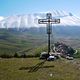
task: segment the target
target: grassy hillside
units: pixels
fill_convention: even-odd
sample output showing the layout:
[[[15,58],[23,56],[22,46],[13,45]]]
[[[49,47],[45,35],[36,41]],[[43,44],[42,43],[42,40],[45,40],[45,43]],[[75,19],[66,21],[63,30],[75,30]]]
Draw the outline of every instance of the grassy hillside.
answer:
[[[80,80],[80,65],[79,65],[80,63],[80,59],[75,59],[71,61],[65,59],[61,59],[49,62],[47,61],[39,60],[39,58],[12,58],[8,59],[4,58],[0,58],[0,80]],[[45,36],[42,32],[42,34],[37,34],[33,32],[31,33],[32,32],[23,31],[25,32],[20,31],[10,30],[2,30],[4,29],[0,30],[0,55],[4,54],[13,55],[16,53],[20,54],[24,54],[24,53],[28,55],[38,55],[40,52],[48,50],[47,49],[47,33]],[[63,38],[65,37],[59,37],[55,36],[57,37],[51,35],[52,39],[51,42],[52,40],[51,45],[52,43],[57,41],[62,42],[76,49],[78,49],[78,54],[74,55],[76,58],[80,58],[80,39],[76,39],[67,37]]]
[[[26,32],[16,31],[6,30],[2,29],[1,31],[0,29],[0,55],[3,54],[8,54],[12,55],[16,53],[14,52],[18,52],[26,50],[26,53],[28,49],[35,49],[35,48],[43,45],[47,42],[46,41],[43,36],[39,35],[36,35],[30,34]]]
[[[76,60],[78,59],[70,61],[65,59],[58,60],[52,61],[51,62],[47,61],[40,60],[37,58],[28,58],[22,59],[24,58],[17,58],[19,59],[15,58],[10,58],[12,59],[0,59],[0,80],[80,80],[80,75],[79,77],[80,73],[80,67],[79,69],[80,60]]]
[[[7,29],[9,30],[5,29],[0,29],[0,55],[5,54],[12,55],[12,56],[17,52],[23,54],[21,53],[30,54],[35,53],[35,51],[38,52],[43,51],[41,50],[45,47],[44,46],[46,47],[47,43],[47,34],[46,33],[42,33],[44,32],[43,29],[39,29],[42,30],[40,32],[36,31],[33,27],[33,29],[27,30],[22,31],[22,30],[19,31],[15,29]],[[53,42],[60,41],[58,42],[62,42],[72,47],[78,49],[76,48],[80,48],[80,41],[79,37],[78,39],[66,37],[59,37],[54,34],[54,36],[52,33],[51,37],[52,41],[51,39],[51,44],[53,44]]]

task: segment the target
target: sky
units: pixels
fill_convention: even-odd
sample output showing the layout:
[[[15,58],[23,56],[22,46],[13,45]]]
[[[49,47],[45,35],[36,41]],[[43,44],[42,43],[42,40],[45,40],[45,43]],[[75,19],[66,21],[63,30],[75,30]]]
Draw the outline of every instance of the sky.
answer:
[[[0,16],[9,16],[17,14],[17,15],[24,14],[32,13],[41,12],[49,11],[56,10],[62,10],[68,12],[70,12],[74,14],[79,17],[80,17],[80,7],[79,9],[80,5],[80,0],[0,0]]]

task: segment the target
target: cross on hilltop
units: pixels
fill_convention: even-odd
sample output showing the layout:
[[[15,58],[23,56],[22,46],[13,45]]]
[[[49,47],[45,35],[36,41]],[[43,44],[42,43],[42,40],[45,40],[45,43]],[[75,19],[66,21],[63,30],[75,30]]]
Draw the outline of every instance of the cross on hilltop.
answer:
[[[46,24],[47,25],[47,29],[48,39],[48,55],[49,57],[50,49],[50,35],[52,32],[52,24],[59,24],[60,23],[60,19],[52,19],[52,14],[51,13],[47,13],[46,15],[46,19],[38,19],[38,23],[41,24]]]

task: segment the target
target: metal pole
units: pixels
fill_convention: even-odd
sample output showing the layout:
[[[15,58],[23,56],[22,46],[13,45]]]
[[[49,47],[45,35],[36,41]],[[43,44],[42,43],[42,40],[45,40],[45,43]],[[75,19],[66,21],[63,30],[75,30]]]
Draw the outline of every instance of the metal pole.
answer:
[[[50,34],[48,34],[48,56],[50,52]]]
[[[48,56],[49,58],[50,48],[50,38],[51,30],[50,19],[52,19],[52,17],[51,13],[47,13],[46,16],[46,17],[48,20],[47,28],[48,40]]]
[[[48,28],[47,32],[48,34],[48,56],[49,58],[50,48],[50,40],[51,28],[50,21],[47,26]]]

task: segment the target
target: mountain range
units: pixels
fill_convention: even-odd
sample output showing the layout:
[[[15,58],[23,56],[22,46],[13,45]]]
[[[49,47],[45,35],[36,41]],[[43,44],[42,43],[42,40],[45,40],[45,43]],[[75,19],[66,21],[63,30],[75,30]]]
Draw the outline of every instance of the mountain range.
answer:
[[[50,12],[48,11],[49,12],[43,12],[31,14],[18,15],[8,16],[6,17],[0,16],[0,52],[1,52],[0,54],[8,53],[8,54],[17,52],[18,51],[22,51],[33,48],[47,44],[47,37],[46,26],[47,25],[43,24],[44,25],[38,24],[38,19],[46,19],[46,13]],[[75,48],[80,48],[80,18],[77,17],[71,13],[67,13],[63,11],[56,11],[56,10],[49,13],[53,14],[52,15],[53,20],[55,18],[59,18],[60,20],[60,24],[56,24],[52,25],[52,29],[51,40],[52,43],[58,41],[60,41],[66,43],[66,44],[71,46]]]
[[[0,30],[1,28],[4,29],[10,29],[6,31],[9,31],[7,32],[11,31],[13,33],[18,31],[20,32],[18,33],[23,32],[26,34],[32,34],[37,35],[35,34],[41,35],[46,34],[46,25],[44,24],[38,24],[38,19],[46,19],[46,13],[51,13],[52,15],[53,20],[55,18],[59,18],[60,20],[60,24],[53,24],[52,27],[52,35],[53,33],[55,37],[59,37],[72,38],[80,38],[80,18],[78,17],[77,17],[71,13],[70,12],[68,13],[64,11],[60,11],[54,10],[56,11],[53,11],[49,12],[51,11],[37,13],[31,14],[17,15],[10,16],[6,17],[0,16]]]
[[[55,11],[51,11],[36,13],[30,14],[18,15],[14,15],[6,17],[0,16],[0,28],[19,28],[17,29],[21,28],[25,27],[24,28],[39,27],[43,27],[47,26],[43,24],[38,24],[38,19],[46,19],[46,13],[50,12],[52,15],[53,20],[55,18],[59,18],[60,20],[60,24],[54,24],[55,27],[55,25],[58,26],[80,26],[80,18],[78,17],[77,17],[71,13],[70,12],[68,13],[64,11],[63,11],[53,10]]]

